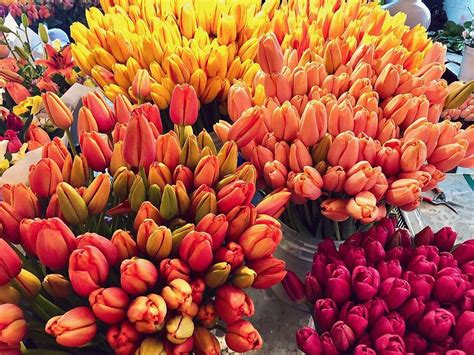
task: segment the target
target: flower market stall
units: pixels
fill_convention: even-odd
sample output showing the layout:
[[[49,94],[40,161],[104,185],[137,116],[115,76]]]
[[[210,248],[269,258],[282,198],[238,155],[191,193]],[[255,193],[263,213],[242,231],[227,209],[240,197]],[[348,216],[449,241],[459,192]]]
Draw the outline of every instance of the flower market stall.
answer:
[[[474,347],[474,229],[470,207],[474,185],[474,127],[463,123],[472,119],[474,82],[445,80],[446,47],[430,39],[422,25],[407,26],[405,12],[391,14],[378,3],[365,0],[179,0],[101,0],[99,5],[73,8],[84,21],[71,24],[71,44],[42,22],[32,23],[48,12],[61,13],[55,2],[5,3],[10,13],[0,25],[0,87],[2,91],[0,126],[1,199],[0,204],[0,354],[219,354],[223,353],[390,354],[471,354]]]

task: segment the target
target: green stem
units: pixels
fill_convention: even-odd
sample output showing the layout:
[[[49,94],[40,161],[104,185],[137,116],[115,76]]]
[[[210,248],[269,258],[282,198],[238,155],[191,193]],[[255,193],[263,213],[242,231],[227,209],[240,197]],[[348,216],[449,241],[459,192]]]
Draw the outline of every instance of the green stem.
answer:
[[[36,304],[42,309],[50,315],[50,317],[63,314],[66,312],[60,308],[40,294],[39,294],[31,300],[31,304]]]
[[[68,139],[71,150],[73,154],[73,156],[76,156],[77,154],[77,152],[73,142],[72,135],[69,127],[65,131],[66,135]]]
[[[140,175],[142,178],[145,185],[145,190],[148,191],[148,181],[145,171],[144,167],[140,167],[139,170]]]
[[[19,60],[15,53],[12,49],[8,42],[7,38],[5,34],[6,33],[2,33],[4,38],[5,43],[10,52],[17,62],[19,61]]]
[[[341,239],[340,231],[339,229],[339,225],[337,221],[333,221],[333,225],[336,238],[336,240],[340,241]]]
[[[103,210],[101,214],[100,214],[96,229],[97,233],[100,234],[100,229],[102,225],[102,221],[104,220],[104,213],[105,213]]]

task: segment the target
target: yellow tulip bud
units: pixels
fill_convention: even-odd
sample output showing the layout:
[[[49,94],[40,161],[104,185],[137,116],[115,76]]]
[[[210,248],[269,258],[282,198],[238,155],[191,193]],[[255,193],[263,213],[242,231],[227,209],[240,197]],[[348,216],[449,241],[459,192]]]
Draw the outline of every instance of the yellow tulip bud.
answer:
[[[198,134],[197,139],[198,145],[201,150],[205,147],[209,147],[211,149],[212,155],[217,155],[217,151],[213,140],[209,133],[204,129]]]
[[[313,160],[313,162],[317,163],[321,161],[325,161],[327,157],[328,152],[333,140],[331,135],[330,134],[326,134],[323,138],[321,138],[317,144],[313,147],[311,151],[311,155]]]
[[[150,186],[148,190],[148,201],[150,201],[155,207],[159,208],[161,201],[161,190],[159,186],[155,184],[154,184]]]
[[[88,206],[88,210],[90,215],[97,215],[101,213],[104,209],[107,204],[109,198],[111,186],[110,175],[102,173],[97,175],[90,185],[87,188],[83,195],[83,199]]]
[[[224,284],[227,280],[229,276],[231,269],[231,265],[226,262],[219,262],[210,267],[204,278],[206,285],[211,288],[216,288]]]
[[[65,298],[69,297],[72,293],[72,286],[69,280],[66,279],[63,275],[59,274],[47,274],[42,283],[43,288],[52,296],[56,298]]]
[[[233,174],[237,169],[238,157],[238,147],[234,141],[229,141],[224,143],[224,144],[217,155],[219,163],[219,175],[221,178],[229,174]]]
[[[87,206],[85,202],[78,192],[70,185],[63,182],[58,185],[56,190],[58,197],[59,205],[64,217],[69,223],[74,224],[81,224],[85,222],[88,216],[88,210]]]
[[[0,304],[10,303],[13,304],[17,305],[20,303],[21,295],[11,284],[7,283],[7,284],[0,286]]]
[[[228,15],[224,15],[219,18],[218,22],[217,31],[217,36],[219,44],[223,45],[227,45],[236,40],[237,34],[237,25],[234,17]]]
[[[162,193],[162,197],[160,207],[160,215],[166,220],[172,220],[178,213],[178,202],[177,197],[175,191],[171,185],[166,185]]]
[[[189,338],[193,335],[194,329],[194,322],[190,317],[181,315],[177,315],[169,319],[166,324],[167,338],[171,343],[176,344],[181,344],[185,342]]]
[[[39,279],[32,273],[25,269],[22,269],[21,271],[12,281],[13,286],[26,298],[30,299],[38,295],[41,289],[41,283]]]
[[[188,167],[192,170],[195,168],[200,158],[200,150],[197,141],[196,137],[193,135],[187,137],[186,141],[181,151],[180,158],[180,164],[184,165]]]
[[[251,287],[257,275],[257,273],[252,269],[246,266],[241,266],[235,270],[234,275],[232,279],[232,283],[233,285],[242,289],[246,288]]]
[[[166,355],[166,351],[165,351],[163,342],[156,337],[151,336],[146,338],[141,342],[139,348],[135,351],[135,355]]]
[[[188,223],[172,231],[172,247],[173,253],[177,253],[179,250],[179,248],[183,239],[189,232],[194,231],[195,226],[193,225],[195,224]]]
[[[128,198],[130,203],[131,209],[136,212],[138,211],[142,203],[145,201],[146,197],[146,192],[145,183],[140,175],[136,175],[132,184],[129,194],[129,198]]]
[[[146,245],[146,250],[147,254],[153,258],[158,262],[168,257],[172,250],[172,237],[171,232],[168,228],[163,226],[160,226],[148,237]]]

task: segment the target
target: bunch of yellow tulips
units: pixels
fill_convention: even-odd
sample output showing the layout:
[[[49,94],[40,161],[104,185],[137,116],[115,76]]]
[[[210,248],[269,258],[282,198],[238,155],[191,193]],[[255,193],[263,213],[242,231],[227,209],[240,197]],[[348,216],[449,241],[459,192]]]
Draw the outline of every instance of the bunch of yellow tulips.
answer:
[[[174,85],[187,83],[193,86],[202,104],[210,103],[216,100],[225,101],[229,89],[234,79],[240,79],[250,84],[260,68],[254,61],[257,49],[258,37],[269,30],[273,16],[279,4],[278,0],[267,1],[262,5],[261,0],[213,0],[177,1],[143,0],[117,1],[101,0],[104,13],[96,8],[91,8],[86,14],[88,26],[78,23],[72,24],[71,33],[75,43],[72,50],[77,63],[84,73],[90,74],[105,93],[108,98],[113,99],[119,94],[123,94],[138,102],[131,89],[132,83],[138,69],[146,69],[152,77],[151,91],[146,100],[155,102],[161,109],[166,109],[169,105]]]

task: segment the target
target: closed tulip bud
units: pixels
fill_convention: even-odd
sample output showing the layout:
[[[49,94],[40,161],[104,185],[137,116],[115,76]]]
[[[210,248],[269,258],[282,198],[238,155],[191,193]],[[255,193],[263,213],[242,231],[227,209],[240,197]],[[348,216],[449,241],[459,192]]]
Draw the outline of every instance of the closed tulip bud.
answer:
[[[175,124],[184,126],[188,125],[192,125],[196,122],[198,114],[199,108],[199,102],[196,93],[194,89],[191,85],[185,84],[176,85],[171,96],[170,111],[170,117],[173,123]]]
[[[288,171],[286,167],[282,163],[277,160],[273,160],[275,161],[265,163],[263,170],[264,179],[266,183],[274,189],[278,189],[286,186],[287,177],[288,175]]]
[[[90,167],[95,171],[103,171],[109,166],[112,155],[112,151],[110,147],[106,136],[103,136],[96,132],[87,133],[83,131],[80,136],[80,143],[81,149]]]
[[[198,322],[203,326],[210,329],[214,327],[218,322],[218,318],[216,309],[214,305],[214,303],[208,303],[200,306],[199,309],[197,316]],[[199,330],[197,329],[197,327],[195,331]]]
[[[31,189],[24,184],[20,183],[9,187],[9,191],[4,191],[3,196],[4,201],[8,203],[18,215],[21,218],[34,218],[39,215],[39,203],[38,199]],[[4,190],[7,188],[4,184]]]
[[[192,190],[194,185],[193,182],[194,177],[193,176],[193,172],[187,167],[183,165],[178,165],[175,169],[173,173],[173,180],[175,183],[179,181],[181,181],[184,185],[185,186],[187,191],[191,191]]]
[[[339,192],[343,191],[344,185],[346,181],[346,174],[344,170],[341,166],[335,166],[328,169],[322,178],[323,180],[323,186],[324,190],[334,192]]]
[[[178,201],[177,196],[175,190],[172,185],[166,185],[164,189],[163,189],[159,212],[162,218],[166,220],[170,220],[174,218],[179,213],[178,206]]]
[[[33,124],[31,124],[27,131],[26,138],[28,138],[28,148],[29,150],[33,150],[42,146],[51,140],[50,139],[49,134],[40,127]]]
[[[248,162],[246,162],[238,167],[235,172],[237,179],[244,181],[248,183],[256,184],[257,177],[257,173],[256,169],[254,165]]]
[[[115,142],[112,153],[110,160],[109,171],[113,176],[120,168],[125,167],[129,167],[129,166],[126,161],[123,152],[123,141],[118,141],[116,144]]]
[[[42,93],[42,98],[48,115],[54,123],[55,126],[59,128],[64,130],[68,129],[72,125],[73,119],[72,113],[70,109],[66,105],[55,93],[52,92]]]
[[[157,223],[161,223],[162,219],[160,214],[157,208],[148,201],[144,201],[141,205],[138,211],[134,221],[134,229],[138,231],[141,226],[144,222],[146,220],[151,220]]]
[[[28,328],[26,321],[25,322],[23,311],[17,305],[7,303],[0,305],[0,310],[2,313],[2,317],[0,325],[2,330],[0,333],[0,342],[11,346],[15,345],[21,342],[26,335]]]
[[[240,205],[246,206],[250,203],[255,193],[255,185],[252,183],[247,183],[243,181],[236,181],[221,189],[218,194],[217,197],[218,200],[217,205],[219,212],[226,214],[232,210],[235,206]]]
[[[80,194],[70,185],[66,183],[62,182],[57,185],[57,192],[59,203],[60,208],[62,213],[64,217],[69,223],[78,225],[84,223],[89,215],[87,210],[87,206]]]
[[[147,337],[141,342],[139,348],[135,351],[135,355],[145,355],[162,354],[166,354],[165,349],[163,342],[155,337]]]
[[[212,262],[213,257],[212,250],[212,237],[208,233],[194,231],[189,233],[184,237],[179,249],[180,258],[187,262],[192,270],[199,272],[206,270]]]
[[[374,221],[378,216],[378,208],[376,204],[377,202],[374,195],[368,191],[364,191],[359,193],[354,197],[349,200],[346,206],[347,213],[353,218],[359,220],[363,223],[370,223]]]
[[[345,132],[340,134],[335,138],[330,147],[328,152],[327,159],[329,163],[334,166],[338,165],[342,166],[345,170],[349,170],[357,161],[359,149],[358,139],[350,132]]]
[[[327,115],[325,106],[320,102],[315,100],[311,100],[306,106],[301,116],[299,124],[298,138],[308,147],[314,146],[327,132]]]
[[[117,249],[118,253],[118,261],[122,261],[126,259],[129,259],[133,257],[138,255],[138,250],[137,245],[135,241],[129,232],[119,229],[114,232],[112,236],[111,241]]]
[[[281,48],[276,37],[273,33],[269,33],[259,39],[258,52],[258,62],[266,74],[280,73],[283,67],[283,53]]]
[[[56,192],[56,188],[59,183],[63,181],[63,178],[60,170],[58,166],[52,159],[48,158],[43,158],[37,164],[30,167],[29,176],[29,181],[31,188],[35,194],[39,197],[44,198],[49,197]]]
[[[438,145],[428,159],[429,163],[434,165],[435,167],[443,172],[446,172],[456,167],[465,156],[469,145],[467,140],[459,139],[454,142],[450,144],[442,145]]]
[[[68,154],[65,159],[63,164],[62,173],[64,181],[68,183],[73,187],[78,188],[85,185],[89,177],[89,169],[87,161],[83,155],[78,155],[73,158]]]
[[[179,250],[179,248],[184,237],[190,232],[194,230],[194,225],[190,223],[188,223],[172,231],[172,249],[173,253],[177,253]]]
[[[219,262],[210,267],[207,272],[204,279],[207,286],[211,288],[216,288],[224,284],[227,280],[229,276],[231,269],[231,265],[226,262]]]
[[[8,283],[11,279],[15,277],[20,273],[22,264],[21,260],[14,250],[12,249],[4,239],[0,239],[0,286]]]
[[[121,278],[120,281],[122,287],[128,294],[136,295],[144,293],[155,285],[158,277],[158,273],[156,267],[148,260],[133,257],[133,258],[124,260],[120,267]]]
[[[409,172],[418,171],[423,163],[426,161],[427,151],[425,143],[420,140],[416,139],[409,139],[402,144],[401,151],[400,164],[401,170],[405,172]]]
[[[156,141],[149,121],[142,115],[132,115],[128,123],[127,129],[124,142],[124,155],[126,162],[135,167],[148,167],[155,159],[155,147]]]
[[[130,203],[131,209],[134,211],[138,211],[143,202],[145,201],[146,197],[146,190],[145,183],[140,175],[136,175],[130,188],[128,199]]]
[[[136,73],[132,83],[132,91],[134,96],[140,101],[145,100],[150,93],[151,89],[151,79],[149,74],[147,70],[143,69],[139,69]]]
[[[306,301],[305,292],[305,287],[303,283],[294,272],[288,271],[285,277],[282,282],[282,285],[285,290],[288,297],[294,302],[298,303],[302,303]]]
[[[323,181],[318,171],[310,166],[305,166],[302,173],[295,174],[291,180],[291,184],[290,189],[295,193],[298,198],[306,199],[315,200],[320,197],[321,193],[321,189],[323,186]]]
[[[54,160],[58,165],[61,170],[63,168],[65,157],[69,156],[69,152],[63,142],[56,136],[53,140],[47,143],[43,147],[42,158],[50,158]]]
[[[165,286],[162,290],[161,295],[166,303],[168,309],[174,310],[179,308],[185,304],[191,304],[192,300],[192,291],[191,287],[187,281],[177,278],[179,279],[174,279],[169,282],[168,286]]]
[[[219,177],[223,177],[227,175],[232,174],[236,172],[237,166],[237,162],[238,150],[237,145],[233,142],[225,142],[217,155],[219,170]]]
[[[93,291],[99,288],[107,279],[109,271],[109,265],[105,256],[99,249],[91,245],[87,245],[80,249],[77,249],[71,254],[69,262],[69,275],[74,291],[81,296],[88,296]]]
[[[392,183],[389,187],[386,194],[386,198],[387,202],[400,207],[404,210],[412,210],[418,207],[420,202],[421,194],[421,189],[417,180],[409,179],[400,179]]]
[[[220,354],[221,352],[220,345],[218,339],[210,331],[205,328],[201,326],[196,326],[194,330],[193,338],[194,342],[194,346],[197,351],[204,354]]]
[[[280,282],[284,278],[286,274],[285,265],[284,261],[271,256],[266,258],[261,259],[250,262],[247,265],[257,273],[257,275],[253,284],[252,287],[258,289],[262,289],[270,287]]]
[[[107,324],[115,324],[121,322],[126,316],[129,303],[129,297],[121,288],[115,287],[109,288],[101,288],[94,291],[89,295],[89,303],[96,317]]]
[[[118,258],[118,252],[116,248],[110,240],[95,233],[91,233],[87,232],[87,233],[81,235],[77,238],[78,242],[77,244],[77,248],[80,249],[88,245],[94,246],[99,249],[106,258],[110,266],[116,265]]]
[[[248,288],[252,286],[257,276],[256,272],[252,269],[246,266],[239,266],[235,271],[232,278],[232,284],[237,287],[241,289],[243,289]]]
[[[185,281],[190,281],[189,273],[190,275],[190,270],[186,263],[179,259],[166,259],[160,262],[160,275],[169,283],[176,279],[181,279]]]
[[[181,150],[177,136],[173,133],[166,133],[168,134],[161,135],[157,138],[156,149],[156,161],[159,162],[164,163],[169,169],[173,171],[179,163],[180,156]]]
[[[103,133],[107,133],[111,131],[114,127],[116,122],[115,117],[113,113],[105,101],[103,97],[99,92],[94,91],[89,93],[85,96],[82,99],[84,106],[89,109],[96,122],[99,132]]]
[[[201,185],[207,185],[211,187],[214,185],[219,177],[219,161],[217,156],[208,155],[199,160],[194,172],[194,186],[198,187]]]
[[[110,193],[111,185],[110,176],[107,174],[98,174],[95,178],[87,188],[83,195],[83,199],[87,205],[88,209],[90,215],[95,215],[99,214],[103,211],[107,204]]]
[[[114,109],[116,118],[119,123],[127,123],[130,117],[130,114],[132,110],[132,106],[130,102],[126,96],[124,95],[117,95],[117,96],[114,100]]]
[[[125,167],[120,167],[115,173],[113,179],[113,183],[112,188],[115,196],[116,196],[122,200],[124,200],[128,198],[132,186],[136,178],[134,173]]]
[[[321,204],[321,213],[326,217],[334,221],[341,222],[347,220],[349,217],[346,207],[348,201],[343,199],[326,199]]]
[[[72,287],[70,281],[66,279],[63,275],[59,274],[47,274],[42,283],[42,287],[52,296],[56,298],[65,299],[69,297],[72,293]]]
[[[189,337],[193,336],[194,328],[194,324],[191,318],[186,316],[178,315],[169,319],[166,324],[166,328],[167,334],[166,334],[168,341],[174,344],[181,344],[185,342]]]
[[[9,304],[20,305],[21,295],[12,285],[8,283],[0,287],[0,305],[5,304]]]
[[[257,260],[269,256],[274,252],[282,237],[281,229],[272,225],[260,224],[255,224],[247,229],[241,236],[239,239],[239,243],[243,249],[246,259],[251,260]]]
[[[370,190],[376,183],[381,173],[380,167],[372,168],[370,164],[366,161],[361,161],[353,166],[347,173],[347,178],[344,187],[345,192],[350,195],[355,195],[362,191]]]
[[[184,165],[193,170],[195,169],[200,159],[200,150],[197,141],[196,137],[193,135],[187,138],[181,151],[179,163]]]
[[[136,329],[140,332],[148,334],[155,333],[164,328],[167,311],[166,304],[162,297],[156,294],[148,294],[150,295],[137,297],[130,305],[127,311],[127,316],[130,322],[134,324]]]
[[[271,121],[274,135],[280,140],[283,140],[289,142],[293,141],[297,137],[298,131],[299,121],[299,115],[295,107],[293,106],[287,101],[281,106],[276,108],[273,112]]]
[[[148,238],[146,245],[146,253],[157,261],[165,259],[171,253],[172,245],[172,240],[171,231],[167,228],[163,226],[159,226],[156,230],[154,230]]]
[[[80,135],[82,131],[90,132],[99,130],[97,123],[92,113],[87,107],[84,106],[79,110],[78,117],[77,134]]]
[[[381,167],[384,174],[388,176],[393,176],[397,175],[400,170],[400,163],[401,155],[399,149],[384,145],[377,153],[375,160],[375,165]]]
[[[243,112],[239,119],[236,120],[229,130],[227,138],[228,140],[235,141],[239,147],[243,147],[250,143],[261,131],[265,118],[265,109],[261,106],[255,106],[248,109]]]
[[[253,301],[245,292],[238,288],[230,285],[226,285],[218,288],[216,292],[215,306],[219,317],[227,323],[232,323],[239,320],[244,316],[251,316],[255,313]]]
[[[261,349],[263,341],[260,335],[250,322],[244,320],[240,320],[236,322],[228,325],[226,329],[225,341],[231,350],[238,352],[245,352],[247,351]]]
[[[195,190],[191,197],[191,214],[195,217],[195,221],[198,222],[206,215],[210,213],[217,213],[217,204],[216,195],[214,191],[210,188],[205,185],[201,185],[197,190]]]
[[[239,82],[231,86],[228,93],[227,106],[229,116],[234,123],[240,116],[241,116],[242,112],[251,107],[252,103],[251,96],[249,92],[249,88],[244,84]]]
[[[106,334],[106,339],[109,346],[118,354],[132,354],[139,345],[143,335],[137,330],[133,324],[126,320],[119,324],[111,326],[108,330]]]
[[[14,279],[14,284],[17,290],[21,293],[23,297],[31,299],[38,295],[41,290],[41,281],[32,273],[25,269],[22,269],[18,275]]]

